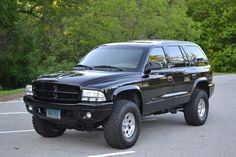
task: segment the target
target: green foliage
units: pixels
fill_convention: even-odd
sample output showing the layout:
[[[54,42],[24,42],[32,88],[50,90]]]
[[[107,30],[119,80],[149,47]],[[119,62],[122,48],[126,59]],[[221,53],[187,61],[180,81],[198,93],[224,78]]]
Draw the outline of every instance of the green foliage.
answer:
[[[71,69],[78,59],[82,57],[92,49],[98,45],[109,42],[124,41],[140,39],[167,39],[188,40],[198,42],[207,52],[215,71],[224,72],[235,72],[235,35],[236,29],[235,25],[236,21],[235,16],[236,1],[220,0],[208,0],[204,1],[198,0],[99,0],[72,0],[68,1],[62,0],[53,0],[49,1],[41,0],[2,0],[0,6],[0,86],[13,88],[23,86],[29,81],[44,73]]]
[[[223,72],[234,73],[236,72],[236,46],[234,45],[230,45],[232,46],[227,46],[226,48],[222,49],[222,52],[213,53],[211,59],[212,57],[212,65],[215,71],[219,72]]]
[[[141,1],[133,0],[122,0],[110,1],[112,0],[94,1],[90,0],[87,4],[89,7],[81,15],[81,10],[78,11],[81,16],[70,16],[68,21],[66,31],[70,37],[76,40],[78,49],[79,56],[82,56],[88,52],[92,48],[100,44],[108,42],[123,41],[138,39],[168,39],[191,40],[197,39],[199,34],[192,19],[186,15],[187,8],[183,0],[174,1],[171,3],[165,0],[145,0]]]
[[[0,90],[0,96],[6,96],[13,95],[21,93],[24,93],[25,89],[23,88],[18,88],[20,89],[8,90]]]
[[[188,14],[196,21],[200,23],[201,34],[198,41],[207,52],[213,67],[213,70],[219,72],[236,72],[236,64],[235,60],[236,56],[236,17],[235,19],[236,11],[236,1],[224,0],[205,0],[204,3],[199,0],[188,0],[188,8],[189,6]]]
[[[34,48],[31,35],[29,34],[20,21],[20,18],[17,12],[17,4],[11,1],[4,0],[5,2],[0,4],[1,15],[0,18],[1,23],[0,28],[1,26],[0,37],[0,65],[0,84],[4,87],[9,87],[13,88],[24,85],[26,83],[31,79],[35,78],[35,71],[33,70],[35,63],[34,61],[36,56],[34,56],[33,52]]]

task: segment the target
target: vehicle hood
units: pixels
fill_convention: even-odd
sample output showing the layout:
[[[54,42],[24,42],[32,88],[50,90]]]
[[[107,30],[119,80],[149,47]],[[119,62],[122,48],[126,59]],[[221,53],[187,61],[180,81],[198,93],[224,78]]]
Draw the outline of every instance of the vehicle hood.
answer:
[[[86,70],[82,71],[74,70],[75,71],[61,72],[57,72],[57,73],[41,75],[36,81],[57,83],[68,84],[78,85],[82,87],[93,88],[99,88],[99,89],[108,87],[113,86],[117,86],[136,82],[140,81],[141,77],[139,72],[122,72],[104,71]]]

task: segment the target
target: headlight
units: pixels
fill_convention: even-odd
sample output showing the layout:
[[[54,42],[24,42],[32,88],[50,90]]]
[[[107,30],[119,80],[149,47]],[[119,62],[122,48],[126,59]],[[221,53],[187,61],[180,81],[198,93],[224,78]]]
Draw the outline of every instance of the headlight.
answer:
[[[26,90],[25,88],[26,94],[27,95],[33,95],[32,89],[32,85],[26,85]]]
[[[86,101],[99,102],[106,101],[105,95],[101,92],[100,91],[90,90],[82,90],[82,101]]]

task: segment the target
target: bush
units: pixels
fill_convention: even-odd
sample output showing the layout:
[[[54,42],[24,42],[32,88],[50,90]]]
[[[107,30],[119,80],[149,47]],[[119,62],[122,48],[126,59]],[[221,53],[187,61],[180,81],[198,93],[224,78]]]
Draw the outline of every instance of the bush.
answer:
[[[213,71],[220,72],[224,72],[235,73],[236,71],[236,46],[234,45],[232,45],[227,47],[220,52],[214,52],[216,53],[212,54],[211,59],[212,60],[211,62],[213,70]]]

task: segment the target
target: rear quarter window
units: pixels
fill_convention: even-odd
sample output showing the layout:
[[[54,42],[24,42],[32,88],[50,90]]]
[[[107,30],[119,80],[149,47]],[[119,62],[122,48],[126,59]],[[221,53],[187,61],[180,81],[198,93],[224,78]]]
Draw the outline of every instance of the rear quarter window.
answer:
[[[192,45],[189,45],[185,46],[185,51],[187,54],[192,65],[199,66],[204,66],[208,64],[208,60],[204,52],[197,46]]]

